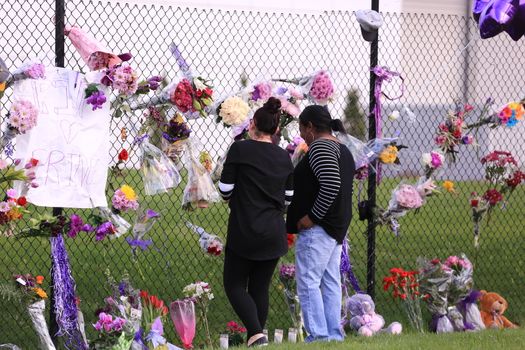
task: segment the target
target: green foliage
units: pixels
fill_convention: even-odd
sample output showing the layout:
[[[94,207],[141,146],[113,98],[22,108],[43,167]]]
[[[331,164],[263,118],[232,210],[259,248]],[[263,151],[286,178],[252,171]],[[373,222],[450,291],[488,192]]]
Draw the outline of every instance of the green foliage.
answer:
[[[352,89],[348,91],[346,102],[346,106],[344,110],[344,116],[343,123],[347,132],[351,135],[361,140],[365,140],[367,132],[366,125],[366,117],[359,103],[359,94],[358,90]]]
[[[0,297],[4,300],[21,302],[23,296],[19,289],[15,287],[15,286],[11,284],[3,283],[4,284],[0,284]]]

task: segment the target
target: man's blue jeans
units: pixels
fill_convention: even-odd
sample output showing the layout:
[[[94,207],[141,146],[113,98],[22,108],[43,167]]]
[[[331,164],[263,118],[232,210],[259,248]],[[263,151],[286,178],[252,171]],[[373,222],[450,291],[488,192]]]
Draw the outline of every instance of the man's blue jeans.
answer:
[[[326,233],[322,227],[315,225],[309,229],[300,231],[296,243],[296,271],[297,289],[305,325],[308,335],[305,341],[310,342],[319,340],[328,341],[341,341],[345,338],[341,328],[341,307],[342,299],[340,265],[342,246]]]

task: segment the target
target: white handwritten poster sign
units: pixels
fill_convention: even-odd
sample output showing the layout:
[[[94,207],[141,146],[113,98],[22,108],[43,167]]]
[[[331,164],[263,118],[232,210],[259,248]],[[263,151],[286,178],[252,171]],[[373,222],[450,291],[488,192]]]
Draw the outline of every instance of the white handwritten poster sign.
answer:
[[[26,134],[17,136],[15,157],[22,159],[24,163],[33,158],[39,160],[35,181],[40,187],[30,189],[27,195],[27,200],[35,205],[53,207],[88,208],[107,205],[105,191],[109,158],[109,127],[110,119],[109,102],[105,103],[102,109],[92,110],[91,106],[85,103],[86,80],[82,74],[66,68],[46,67],[46,78],[37,80],[26,79],[17,83],[14,88],[14,99],[30,100],[39,110],[37,126]]]

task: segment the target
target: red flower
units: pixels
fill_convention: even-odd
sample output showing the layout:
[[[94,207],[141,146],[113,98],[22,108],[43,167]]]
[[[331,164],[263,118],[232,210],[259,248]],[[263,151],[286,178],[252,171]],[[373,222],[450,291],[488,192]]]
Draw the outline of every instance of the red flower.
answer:
[[[511,177],[506,180],[506,183],[509,187],[514,188],[521,184],[522,181],[525,180],[525,174],[520,171],[515,171],[511,176]]]
[[[203,94],[203,91],[201,90],[197,90],[196,89],[195,94],[198,98],[201,98]]]
[[[39,162],[37,159],[31,158],[29,162],[33,167],[37,166]]]
[[[431,260],[431,263],[434,265],[436,265],[440,263],[440,261],[437,257],[436,259]]]
[[[25,197],[23,196],[21,197],[19,197],[17,201],[17,204],[20,206],[25,206],[27,203],[27,201]]]
[[[294,234],[287,234],[287,240],[288,248],[290,248],[294,245],[295,239],[296,238]]]
[[[457,138],[457,139],[461,138],[462,134],[461,130],[459,129],[456,130],[452,133],[453,137]]]
[[[122,149],[118,155],[118,160],[120,161],[124,161],[124,162],[128,160],[129,156],[128,151],[126,149]]]
[[[400,297],[403,301],[404,300],[407,298],[407,294],[403,294],[405,293],[401,294],[400,293]]]
[[[497,204],[501,201],[502,201],[503,197],[501,193],[495,189],[488,189],[483,196],[483,199],[487,200],[491,206],[495,206]]]
[[[176,105],[179,110],[184,113],[193,110],[193,101],[192,96],[194,92],[190,82],[186,79],[182,79],[177,85],[177,86],[173,92],[170,97],[171,102]]]
[[[141,290],[139,294],[140,297],[146,302],[148,301],[149,295],[147,291],[143,290]]]
[[[476,208],[477,208],[479,204],[479,200],[477,199],[471,199],[470,203],[471,207]]]

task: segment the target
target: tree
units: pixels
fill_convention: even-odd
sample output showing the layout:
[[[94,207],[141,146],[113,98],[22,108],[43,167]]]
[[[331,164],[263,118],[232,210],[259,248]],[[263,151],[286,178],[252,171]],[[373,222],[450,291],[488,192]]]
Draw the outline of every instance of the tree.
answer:
[[[367,129],[366,126],[366,117],[359,103],[359,94],[358,90],[354,89],[349,89],[346,100],[346,106],[344,110],[344,118],[343,123],[346,130],[349,134],[361,140],[366,140]]]

